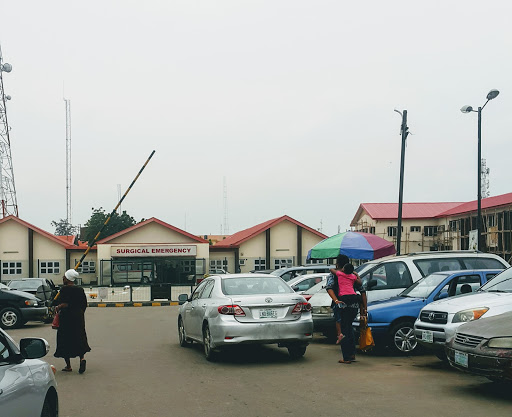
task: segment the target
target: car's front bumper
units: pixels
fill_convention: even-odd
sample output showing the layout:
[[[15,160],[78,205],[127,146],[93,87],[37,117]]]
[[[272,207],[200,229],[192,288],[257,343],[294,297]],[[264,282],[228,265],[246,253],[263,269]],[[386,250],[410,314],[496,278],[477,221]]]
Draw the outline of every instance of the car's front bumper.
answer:
[[[479,353],[476,353],[474,349],[469,350],[457,348],[450,346],[446,346],[445,351],[449,362],[451,366],[465,372],[490,378],[512,380],[512,356],[509,351],[508,357],[498,356],[497,352],[492,356]],[[467,354],[467,367],[460,364],[455,361],[455,352],[459,352]]]
[[[24,321],[43,321],[47,316],[48,318],[48,308],[46,307],[28,307],[26,308],[20,308],[21,313]]]
[[[438,351],[443,351],[446,343],[449,340],[455,335],[456,330],[462,323],[449,323],[441,325],[439,324],[431,324],[423,322],[417,320],[414,326],[414,335],[418,343],[422,346],[428,349]],[[432,341],[424,340],[424,332],[432,332]]]
[[[259,323],[241,323],[234,320],[219,319],[209,323],[210,331],[214,347],[242,344],[277,344],[284,345],[301,344],[306,345],[312,340],[313,324],[310,314],[308,317],[302,317],[298,320],[277,322]]]

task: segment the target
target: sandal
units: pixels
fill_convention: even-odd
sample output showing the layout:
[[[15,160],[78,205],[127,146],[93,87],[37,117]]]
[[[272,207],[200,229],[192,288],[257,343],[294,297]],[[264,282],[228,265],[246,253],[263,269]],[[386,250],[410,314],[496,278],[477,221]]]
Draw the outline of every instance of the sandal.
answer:
[[[353,362],[349,360],[347,361],[346,361],[342,359],[341,359],[337,362],[340,363],[346,364],[350,364]]]
[[[64,368],[60,371],[65,372],[72,372],[72,368],[70,366],[69,368],[67,367]]]
[[[345,335],[341,334],[339,335],[338,336],[336,342],[337,345],[339,345],[343,339],[344,337],[345,339]]]
[[[80,367],[78,372],[81,374],[85,372],[86,368],[86,361],[85,359],[80,361]]]

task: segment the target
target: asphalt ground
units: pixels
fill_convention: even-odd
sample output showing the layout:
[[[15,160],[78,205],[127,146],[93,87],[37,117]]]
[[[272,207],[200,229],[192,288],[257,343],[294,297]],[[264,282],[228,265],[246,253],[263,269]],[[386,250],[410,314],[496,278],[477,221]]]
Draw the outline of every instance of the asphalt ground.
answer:
[[[56,333],[49,324],[31,323],[8,333],[16,340],[28,336],[44,337],[52,347],[45,360],[56,366],[61,417],[124,416],[157,416],[182,415],[203,417],[218,416],[255,417],[300,415],[305,416],[442,416],[465,417],[490,415],[496,417],[512,415],[512,385],[502,385],[452,369],[432,355],[426,354],[403,357],[376,352],[358,355],[358,361],[350,365],[338,364],[339,348],[317,335],[301,360],[290,360],[286,350],[275,346],[247,347],[228,351],[213,363],[205,361],[200,344],[185,348],[179,347],[177,332],[177,306],[129,308],[89,308],[86,313],[87,332],[92,350],[87,356],[87,371],[82,375],[78,374],[78,359],[72,360],[73,373],[60,373],[65,361],[53,357]]]

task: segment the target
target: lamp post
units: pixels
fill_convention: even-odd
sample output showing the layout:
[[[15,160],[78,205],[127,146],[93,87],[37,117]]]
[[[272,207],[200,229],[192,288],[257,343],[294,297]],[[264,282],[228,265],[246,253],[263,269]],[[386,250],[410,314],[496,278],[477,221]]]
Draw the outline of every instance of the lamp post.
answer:
[[[403,110],[403,113],[395,109],[395,112],[399,113],[402,117],[401,132],[402,141],[401,146],[401,159],[400,172],[399,195],[398,216],[397,235],[396,256],[401,254],[402,216],[403,196],[404,167],[405,161],[405,157],[406,139],[409,133],[407,125],[407,110]]]
[[[478,150],[477,173],[477,234],[478,250],[485,250],[485,242],[482,242],[482,229],[481,206],[482,193],[481,188],[481,115],[483,109],[489,101],[495,98],[499,95],[499,91],[495,89],[491,89],[487,95],[484,105],[475,110],[469,105],[464,106],[460,109],[462,113],[478,112]]]

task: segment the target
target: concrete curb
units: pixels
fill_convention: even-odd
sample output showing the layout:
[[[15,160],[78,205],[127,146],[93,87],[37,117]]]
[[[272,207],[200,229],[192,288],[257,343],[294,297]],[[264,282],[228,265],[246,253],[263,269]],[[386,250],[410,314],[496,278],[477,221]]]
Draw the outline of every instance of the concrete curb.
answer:
[[[89,302],[87,307],[144,307],[149,306],[153,307],[168,306],[177,306],[179,302],[165,301],[151,301],[147,302]]]

